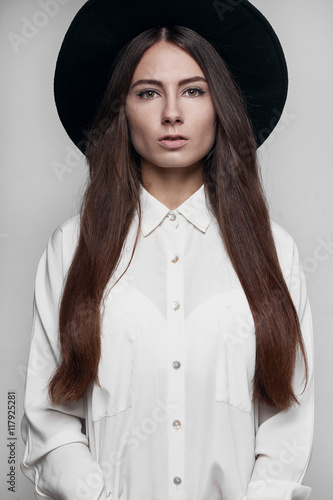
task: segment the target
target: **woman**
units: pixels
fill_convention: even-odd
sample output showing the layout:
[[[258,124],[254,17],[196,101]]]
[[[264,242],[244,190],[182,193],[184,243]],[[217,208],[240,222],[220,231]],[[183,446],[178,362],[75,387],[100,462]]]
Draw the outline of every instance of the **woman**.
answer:
[[[245,87],[238,88],[219,52],[195,30],[169,21],[161,3],[154,13],[156,25],[144,30],[146,20],[134,28],[126,27],[132,40],[113,51],[113,64],[106,90],[98,79],[94,86],[103,97],[96,112],[97,99],[84,100],[92,91],[91,67],[79,75],[81,88],[71,83],[78,69],[67,64],[88,57],[79,44],[88,39],[87,29],[100,34],[90,57],[102,69],[103,28],[111,3],[106,0],[89,1],[74,19],[58,58],[55,86],[58,111],[69,135],[86,154],[91,174],[80,214],[61,224],[54,232],[41,259],[36,277],[34,325],[27,377],[22,435],[27,447],[20,468],[35,485],[36,498],[137,500],[200,500],[307,499],[312,489],[301,484],[311,454],[313,421],[312,324],[302,268],[294,241],[286,231],[270,220],[258,173],[256,148],[274,127],[271,114],[257,111],[264,98],[244,101]],[[243,34],[265,20],[248,2],[239,2],[222,21],[231,41],[236,20]],[[268,102],[282,111],[287,83],[280,78],[280,92]],[[137,5],[119,7],[114,26],[129,12],[137,21]],[[266,23],[266,45],[274,39],[275,55],[280,54],[273,30]],[[175,5],[174,18],[180,22],[186,2]],[[259,64],[253,41],[251,65]],[[239,55],[240,76],[246,66]],[[264,97],[275,94],[267,84]],[[212,18],[203,26],[214,31]],[[283,76],[282,65],[276,70]]]

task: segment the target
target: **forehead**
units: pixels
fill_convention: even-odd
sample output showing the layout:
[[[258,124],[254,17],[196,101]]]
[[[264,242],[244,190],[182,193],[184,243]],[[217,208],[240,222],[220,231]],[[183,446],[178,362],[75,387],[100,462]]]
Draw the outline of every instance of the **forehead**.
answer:
[[[161,41],[156,43],[144,52],[133,74],[133,78],[142,77],[157,77],[157,75],[161,78],[162,76],[173,75],[175,78],[187,76],[192,76],[193,71],[196,75],[205,76],[199,65],[191,55],[182,48],[174,44],[165,41]]]

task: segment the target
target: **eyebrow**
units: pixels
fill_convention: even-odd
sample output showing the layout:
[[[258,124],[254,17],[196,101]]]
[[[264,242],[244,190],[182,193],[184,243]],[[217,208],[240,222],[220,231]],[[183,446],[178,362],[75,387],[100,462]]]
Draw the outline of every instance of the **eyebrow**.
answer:
[[[163,87],[163,83],[161,81],[150,79],[141,79],[136,82],[132,85],[131,90],[136,86],[140,84],[148,84],[157,85]],[[181,80],[178,83],[179,86],[185,84],[197,81],[202,81],[207,83],[206,79],[200,76],[195,76],[190,78]]]

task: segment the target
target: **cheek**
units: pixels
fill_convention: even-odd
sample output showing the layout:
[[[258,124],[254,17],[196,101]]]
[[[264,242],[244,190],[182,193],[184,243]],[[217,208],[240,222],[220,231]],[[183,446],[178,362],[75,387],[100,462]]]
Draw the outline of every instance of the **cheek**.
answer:
[[[133,141],[136,140],[137,137],[139,137],[142,126],[140,120],[137,116],[134,116],[130,114],[127,117],[129,131],[132,139]]]
[[[204,136],[208,139],[206,140],[210,142],[215,139],[216,127],[216,115],[215,110],[211,111],[212,110],[208,110],[202,117],[202,129]]]
[[[211,132],[212,134],[214,139],[215,139],[216,131],[217,119],[217,115],[215,111],[215,109],[214,108],[211,114],[210,122]]]
[[[192,123],[193,121],[193,117],[196,122],[196,126],[197,130],[201,129],[207,131],[205,132],[211,131],[212,128],[215,128],[216,119],[217,117],[214,106],[211,104],[206,103],[199,108],[194,117],[192,114]]]
[[[144,151],[148,149],[149,143],[149,138],[152,136],[147,125],[147,117],[146,119],[136,116],[134,117],[129,115],[127,118],[130,137],[132,143],[137,152],[142,155]]]
[[[130,103],[131,104],[126,107],[126,115],[128,126],[129,131],[132,137],[135,136],[140,128],[140,115],[137,110],[135,106],[134,106]]]
[[[214,108],[212,108],[208,110],[206,116],[207,126],[208,126],[215,129],[215,127],[217,116]]]
[[[135,124],[132,128],[132,132],[131,134],[133,142],[137,144],[143,144],[143,145],[147,143],[149,136],[147,129],[144,125],[144,122],[137,121]]]

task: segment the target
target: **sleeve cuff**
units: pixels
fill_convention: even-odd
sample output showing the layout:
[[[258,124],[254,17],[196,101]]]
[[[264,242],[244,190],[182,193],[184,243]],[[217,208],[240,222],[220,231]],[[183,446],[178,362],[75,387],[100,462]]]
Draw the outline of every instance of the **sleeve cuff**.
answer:
[[[30,470],[25,472],[35,485],[35,495],[38,500],[52,499],[61,500],[96,500],[100,499],[104,488],[104,478],[102,470],[99,464],[93,458],[88,447],[84,444],[79,442],[74,442],[59,447],[48,453],[33,466],[29,466]]]
[[[250,482],[248,485],[246,496],[244,500],[307,500],[312,492],[312,488],[290,481],[269,479],[267,480],[262,480]]]

